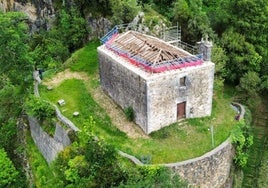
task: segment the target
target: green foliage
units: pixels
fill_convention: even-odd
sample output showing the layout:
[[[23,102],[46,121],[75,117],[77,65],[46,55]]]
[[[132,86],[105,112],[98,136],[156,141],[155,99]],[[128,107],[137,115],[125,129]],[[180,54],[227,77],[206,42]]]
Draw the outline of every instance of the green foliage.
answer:
[[[23,98],[23,95],[21,91],[21,87],[16,85],[12,84],[10,79],[6,76],[8,75],[1,75],[0,78],[0,107],[1,105],[0,112],[0,125],[5,122],[5,123],[10,120],[13,119],[14,119],[18,116],[22,109],[21,106],[21,98]]]
[[[120,183],[122,184],[118,187],[130,188],[149,187],[166,187],[170,188],[175,187],[187,187],[187,183],[181,180],[180,179],[178,175],[174,174],[168,169],[163,167],[157,166],[141,166],[137,168],[139,169],[128,170],[129,176],[129,177],[126,183]]]
[[[112,18],[114,23],[117,24],[130,23],[140,10],[140,8],[137,4],[137,1],[135,0],[110,0],[111,4],[112,14],[113,12],[113,16]]]
[[[231,140],[235,147],[235,154],[234,161],[237,168],[242,168],[246,166],[248,158],[248,151],[250,147],[253,143],[253,138],[249,125],[248,125],[242,120],[243,121],[239,121],[237,124],[233,129],[231,133]]]
[[[167,137],[171,136],[171,132],[170,134],[169,129],[168,127],[165,127],[160,130],[158,131],[155,131],[150,134],[153,138],[164,139],[169,138]],[[168,125],[171,126],[176,126],[176,124],[172,124],[174,125]]]
[[[14,119],[10,119],[6,122],[1,124],[0,129],[0,138],[1,136],[0,143],[0,147],[5,149],[8,153],[13,153],[14,147],[14,140],[16,140],[16,135],[17,137],[16,130],[16,121]]]
[[[124,112],[126,116],[129,121],[133,121],[135,116],[134,115],[134,111],[132,107],[131,106],[126,108],[125,107]]]
[[[26,179],[23,173],[21,161],[21,156],[19,152],[17,139],[18,133],[16,122],[23,111],[23,101],[29,90],[29,87],[32,80],[32,72],[33,62],[31,57],[29,45],[28,46],[29,39],[28,28],[26,22],[28,21],[25,14],[18,12],[5,12],[0,11],[0,84],[0,135],[1,139],[0,144],[0,148],[4,148],[10,159],[7,159],[7,164],[8,166],[11,159],[18,170],[17,173],[16,182],[12,183],[13,187],[25,186],[26,182]],[[14,178],[12,173],[10,177],[6,177],[6,182]],[[4,185],[2,181],[0,187],[8,187],[9,185]],[[0,167],[0,172],[6,173],[1,170],[6,167]]]
[[[252,115],[250,109],[246,106],[244,106],[245,110],[244,118],[245,122],[245,124],[250,125],[252,122]]]
[[[33,96],[30,96],[26,102],[26,110],[28,114],[37,118],[42,122],[45,118],[50,119],[54,117],[55,115],[55,110],[53,106],[48,102],[44,100],[41,98]]]
[[[105,17],[110,16],[112,15],[111,10],[111,0],[89,0],[91,1],[85,0],[74,0],[75,4],[83,15],[86,15],[91,12],[92,16],[97,17],[101,16]]]
[[[255,97],[260,89],[261,79],[259,77],[258,73],[252,71],[248,71],[250,72],[245,73],[242,78],[240,78],[239,90],[243,93],[247,95],[248,96]]]
[[[0,187],[6,187],[12,185],[13,182],[15,182],[19,173],[18,172],[15,168],[12,162],[8,157],[7,154],[4,149],[0,148],[0,170],[1,168],[0,175]]]
[[[1,68],[0,75],[5,74],[10,80],[12,84],[24,85],[27,79],[27,77],[31,75],[32,66],[32,62],[29,53],[29,47],[28,45],[29,35],[27,34],[28,30],[26,23],[25,24],[26,17],[24,14],[17,12],[8,12],[6,13],[0,12],[0,60],[0,64]]]
[[[263,158],[261,162],[261,164],[258,180],[257,179],[258,183],[258,186],[261,187],[267,187],[268,185],[268,180],[267,176],[268,170],[268,165],[267,161],[268,157],[268,149],[266,145],[265,150],[263,154]]]
[[[214,44],[212,50],[212,54],[211,58],[213,63],[214,61],[215,65],[215,74],[216,78],[224,78],[226,75],[226,62],[228,58],[227,57],[225,50],[218,45],[216,44]]]
[[[81,177],[85,177],[88,172],[89,164],[86,162],[85,157],[84,155],[78,155],[68,161],[68,168],[64,173],[67,181],[68,181],[74,184],[78,184],[81,180]]]
[[[93,135],[87,129],[83,129],[79,134],[81,134],[79,142],[75,142],[72,147],[67,147],[58,157],[56,161],[54,162],[53,167],[57,172],[57,176],[61,178],[65,181],[65,186],[70,187],[74,186],[78,187],[82,186],[99,187],[105,187],[116,186],[125,179],[125,174],[118,163],[117,158],[117,153],[114,147]]]
[[[37,33],[33,34],[32,38],[31,43],[32,52],[31,52],[33,59],[36,63],[35,64],[36,67],[46,69],[54,69],[59,67],[59,65],[69,57],[69,53],[68,46],[64,45],[64,42],[61,38],[61,34],[59,34],[59,31],[54,28],[53,28],[49,31],[40,31],[40,33]]]
[[[245,37],[241,34],[236,32],[231,29],[225,32],[224,31],[221,41],[223,46],[226,50],[226,52],[228,55],[228,65],[226,68],[227,72],[226,79],[230,81],[237,82],[238,82],[245,72],[252,71],[260,72],[260,63],[262,58],[261,57],[255,50],[254,46],[246,41]]]
[[[250,0],[238,0],[234,1],[223,1],[217,4],[218,8],[216,13],[217,21],[217,25],[222,27],[220,35],[223,33],[221,40],[224,48],[225,48],[229,58],[228,62],[227,71],[227,80],[237,84],[240,82],[239,80],[245,73],[250,72],[256,72],[259,76],[261,80],[262,85],[255,88],[258,90],[263,89],[265,90],[266,81],[265,76],[267,73],[267,52],[268,38],[266,33],[267,27],[267,21],[266,21],[268,17],[267,0],[260,1],[256,0],[248,1]],[[222,14],[226,15],[220,17]]]
[[[191,44],[196,44],[197,41],[201,41],[199,40],[206,35],[208,35],[211,39],[215,38],[214,33],[211,27],[210,26],[210,21],[206,13],[203,9],[203,5],[202,0],[195,0],[191,1],[183,0],[177,0],[174,4],[173,13],[174,17],[173,18],[173,23],[178,22],[181,27],[182,31],[182,40]]]
[[[88,143],[85,148],[86,151],[85,156],[90,166],[91,173],[95,174],[94,180],[96,184],[97,185],[101,187],[113,186],[117,186],[120,182],[124,181],[126,175],[119,165],[116,157],[117,153],[115,149],[112,145],[106,143],[102,140],[99,140],[94,137],[93,137],[89,139]]]
[[[146,0],[145,1],[143,0],[143,2],[148,4],[150,3],[155,10],[160,14],[164,16],[170,20],[172,19],[174,15],[172,14],[174,14],[172,10],[173,6],[172,5],[177,1],[175,0],[151,0],[151,2],[149,2]]]
[[[60,33],[60,35],[66,46],[68,46],[69,51],[72,52],[77,49],[81,47],[82,47],[86,38],[88,32],[87,30],[86,23],[85,19],[81,17],[80,12],[76,9],[72,7],[68,11],[63,9],[60,12],[58,16],[58,23],[57,27],[58,31],[56,32]]]
[[[35,144],[30,134],[27,134],[27,143],[26,148],[28,160],[31,170],[34,175],[34,185],[27,185],[30,187],[53,187],[57,188],[60,187],[64,187],[63,184],[62,179],[59,179],[56,175],[52,170],[52,169],[47,163]],[[20,185],[16,186],[20,188]]]

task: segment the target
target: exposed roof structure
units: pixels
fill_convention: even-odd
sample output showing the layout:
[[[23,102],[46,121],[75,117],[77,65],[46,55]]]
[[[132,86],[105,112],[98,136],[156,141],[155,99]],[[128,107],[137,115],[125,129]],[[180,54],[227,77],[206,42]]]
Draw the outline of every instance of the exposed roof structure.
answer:
[[[143,68],[146,71],[154,73],[162,72],[168,70],[176,69],[185,67],[190,66],[198,65],[202,63],[201,55],[193,55],[183,50],[173,46],[159,39],[134,31],[128,31],[120,34],[114,31],[105,44],[106,47],[119,55],[129,60],[131,63]]]

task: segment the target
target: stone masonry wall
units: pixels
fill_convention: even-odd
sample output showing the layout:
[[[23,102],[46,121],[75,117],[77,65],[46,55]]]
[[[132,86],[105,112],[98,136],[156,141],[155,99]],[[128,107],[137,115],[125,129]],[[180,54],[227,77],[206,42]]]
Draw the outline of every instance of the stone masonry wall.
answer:
[[[210,62],[205,62],[201,65],[184,68],[155,74],[146,72],[140,68],[133,65],[123,58],[110,51],[103,46],[98,47],[100,80],[102,89],[118,104],[124,109],[129,106],[133,107],[135,114],[135,122],[148,134],[178,121],[177,112],[177,105],[182,102],[186,102],[185,113],[186,118],[201,117],[208,116],[211,114],[213,90],[214,68],[214,63]],[[181,78],[185,78],[185,85],[181,85],[180,80]]]
[[[233,155],[233,148],[231,143],[229,139],[223,143],[219,146],[213,150],[200,157],[188,160],[182,162],[167,164],[163,165],[171,169],[176,173],[180,175],[181,178],[187,180],[190,187],[212,188],[220,188],[225,184],[228,179],[230,175],[230,171],[232,163]]]
[[[177,121],[177,104],[182,102],[186,102],[186,107],[185,112],[186,118],[209,116],[211,114],[212,102],[213,86],[214,64],[210,62],[205,62],[204,64],[199,66],[193,67],[189,67],[174,71],[170,71],[164,74],[160,74],[147,80],[148,85],[147,89],[148,113],[148,133],[161,129],[161,128]],[[182,78],[185,77],[185,86],[180,86],[180,78]]]
[[[58,153],[64,149],[64,147],[65,147],[71,143],[66,131],[59,125],[56,125],[56,129],[54,135],[54,137],[49,136],[41,127],[39,123],[35,118],[29,117],[29,122],[30,126],[31,134],[32,137],[39,150],[48,163],[52,161],[56,158]]]
[[[128,69],[120,63],[115,59],[114,55],[110,54],[110,57],[106,50],[104,53],[101,48],[98,48],[99,59],[100,79],[102,89],[109,94],[114,101],[123,108],[132,107],[134,110],[135,114],[135,122],[140,125],[142,129],[146,132],[147,118],[146,114],[147,110],[146,101],[147,100],[146,95],[146,83],[144,79],[138,75]]]

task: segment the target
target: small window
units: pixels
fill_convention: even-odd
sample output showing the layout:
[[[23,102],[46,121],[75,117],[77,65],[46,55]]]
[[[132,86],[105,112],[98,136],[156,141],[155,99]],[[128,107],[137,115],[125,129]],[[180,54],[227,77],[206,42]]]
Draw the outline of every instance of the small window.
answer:
[[[182,77],[180,79],[180,86],[186,86],[186,76]]]

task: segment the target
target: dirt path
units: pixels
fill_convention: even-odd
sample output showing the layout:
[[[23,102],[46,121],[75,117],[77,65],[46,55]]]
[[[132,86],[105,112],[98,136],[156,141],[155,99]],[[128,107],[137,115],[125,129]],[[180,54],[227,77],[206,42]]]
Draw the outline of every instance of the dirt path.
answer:
[[[82,72],[73,72],[69,70],[71,69],[67,69],[62,72],[57,73],[53,78],[49,80],[46,80],[42,83],[45,85],[55,87],[59,86],[63,81],[67,79],[71,79],[76,78],[74,79],[79,79],[87,81],[89,80],[89,78],[86,73]]]
[[[74,79],[72,78],[80,79],[84,81],[86,85],[88,90],[96,102],[104,109],[111,119],[113,125],[114,125],[119,129],[124,132],[131,138],[149,138],[140,128],[139,126],[132,122],[129,122],[125,116],[124,112],[121,109],[118,105],[114,103],[112,99],[105,94],[104,93],[99,86],[95,88],[90,87],[90,79],[86,73],[80,72],[72,72],[68,69],[66,69],[66,70],[55,75],[52,79],[43,81],[45,82],[42,83],[47,86],[58,87],[64,80],[69,79]],[[99,78],[95,78],[93,79],[97,79]]]

